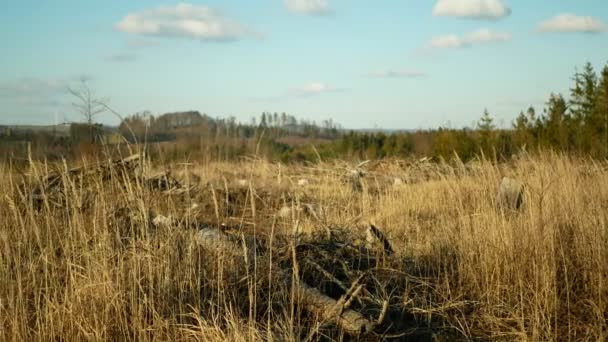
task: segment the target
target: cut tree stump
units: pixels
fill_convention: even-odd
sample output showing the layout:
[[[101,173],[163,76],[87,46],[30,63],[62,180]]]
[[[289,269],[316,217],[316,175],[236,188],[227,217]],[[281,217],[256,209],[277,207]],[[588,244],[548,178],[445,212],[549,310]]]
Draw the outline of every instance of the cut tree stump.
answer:
[[[520,209],[523,203],[523,189],[524,191],[523,183],[517,180],[508,177],[504,177],[501,182],[497,196],[497,203],[501,208],[505,209],[516,210]]]

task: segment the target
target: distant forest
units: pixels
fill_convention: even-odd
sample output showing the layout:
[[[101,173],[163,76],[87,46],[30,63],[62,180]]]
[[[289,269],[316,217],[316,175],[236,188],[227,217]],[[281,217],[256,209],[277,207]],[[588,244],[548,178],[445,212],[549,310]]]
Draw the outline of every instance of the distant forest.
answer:
[[[234,118],[214,118],[196,111],[171,113],[155,116],[148,112],[137,113],[123,119],[119,127],[113,129],[89,122],[70,125],[69,130],[46,129],[40,130],[0,127],[0,156],[23,158],[29,151],[35,158],[77,158],[84,154],[96,154],[102,149],[119,149],[128,144],[146,147],[151,155],[166,160],[233,160],[250,154],[284,162],[297,162],[336,158],[348,159],[403,158],[414,156],[450,158],[456,154],[465,161],[482,155],[488,159],[505,160],[521,150],[531,151],[546,149],[603,159],[608,157],[608,63],[598,72],[588,63],[573,75],[569,94],[551,94],[541,112],[532,107],[523,110],[517,115],[508,129],[496,127],[491,113],[485,109],[475,127],[458,129],[446,128],[406,132],[367,132],[346,130],[330,119],[319,122],[298,119],[288,113],[264,113],[246,123],[238,121]]]

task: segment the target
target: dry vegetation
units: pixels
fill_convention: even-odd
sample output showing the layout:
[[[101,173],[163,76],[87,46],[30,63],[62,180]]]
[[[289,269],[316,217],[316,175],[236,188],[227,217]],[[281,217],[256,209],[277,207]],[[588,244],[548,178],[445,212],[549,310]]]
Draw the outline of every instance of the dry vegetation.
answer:
[[[465,164],[457,160],[439,163],[391,161],[373,162],[361,167],[367,172],[354,174],[346,163],[321,163],[310,166],[287,166],[256,160],[228,163],[174,165],[172,174],[183,186],[177,191],[163,181],[154,186],[128,174],[151,171],[118,166],[108,174],[91,172],[84,180],[65,170],[53,194],[39,184],[53,168],[67,170],[67,166],[32,164],[25,175],[5,165],[1,170],[0,197],[0,340],[190,340],[213,341],[395,339],[406,340],[605,340],[608,336],[608,172],[598,163],[551,154],[521,157],[507,164],[496,165],[482,160]],[[303,302],[298,284],[309,284],[342,306],[334,313],[357,312],[373,323],[373,331],[358,335],[344,330],[325,312],[313,312]],[[519,179],[525,184],[524,204],[518,211],[498,209],[495,195],[503,176]],[[379,226],[392,244],[394,254],[366,240],[367,222]],[[215,246],[199,232],[218,228],[234,247]]]

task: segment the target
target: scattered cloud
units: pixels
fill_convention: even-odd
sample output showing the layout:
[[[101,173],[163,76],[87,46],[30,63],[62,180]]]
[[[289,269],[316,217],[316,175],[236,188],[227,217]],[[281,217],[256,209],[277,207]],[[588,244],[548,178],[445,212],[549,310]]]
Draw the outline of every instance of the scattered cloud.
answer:
[[[433,9],[433,15],[438,16],[443,16],[490,20],[496,20],[511,15],[511,9],[501,0],[438,0]]]
[[[427,76],[425,73],[420,71],[406,70],[393,70],[387,69],[389,70],[383,70],[372,72],[368,75],[376,78],[419,78]]]
[[[163,6],[134,13],[130,13],[119,22],[114,25],[116,30],[135,35],[157,37],[173,37],[193,39],[208,41],[232,41],[253,33],[240,24],[221,15],[207,6],[180,3],[175,6]]]
[[[498,42],[506,42],[512,39],[511,33],[497,32],[486,29],[480,29],[482,30],[475,31],[462,36],[452,34],[435,37],[428,43],[427,48],[430,49],[455,49],[471,47],[471,46]]]
[[[462,48],[466,46],[466,44],[463,38],[457,35],[444,35],[442,36],[435,37],[429,42],[428,47],[432,49],[445,49]]]
[[[57,80],[48,80],[33,78],[24,78],[16,80],[7,81],[0,83],[0,97],[5,98],[15,98],[33,96],[42,96],[57,95],[65,92],[67,88],[67,84],[65,81]]]
[[[331,13],[331,9],[327,1],[328,0],[285,0],[285,4],[289,10],[295,13],[309,15],[326,15]]]
[[[112,54],[106,54],[103,59],[109,62],[120,63],[126,63],[135,61],[137,58],[137,56],[133,54],[125,53],[114,53]]]
[[[49,80],[34,78],[22,78],[20,79],[0,82],[0,100],[24,105],[48,107],[61,105],[60,98],[67,93],[68,82],[61,80],[49,79]]]
[[[608,27],[603,22],[596,18],[589,16],[578,16],[574,14],[567,13],[558,15],[539,24],[538,29],[544,32],[571,32],[594,33],[599,33],[608,30]]]
[[[473,44],[483,43],[498,42],[504,42],[512,40],[512,36],[510,33],[498,32],[493,31],[486,29],[482,29],[470,33],[466,35],[464,41],[472,45]]]
[[[303,86],[295,88],[290,91],[291,95],[294,95],[300,97],[305,97],[319,95],[326,93],[337,92],[342,91],[342,89],[332,87],[322,82],[311,82]]]

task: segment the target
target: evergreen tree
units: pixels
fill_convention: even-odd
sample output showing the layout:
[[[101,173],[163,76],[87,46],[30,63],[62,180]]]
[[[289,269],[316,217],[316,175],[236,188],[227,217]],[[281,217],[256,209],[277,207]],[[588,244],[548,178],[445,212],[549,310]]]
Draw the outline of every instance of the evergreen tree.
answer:
[[[530,106],[527,110],[526,114],[528,119],[528,128],[533,132],[536,126],[538,126],[539,122],[540,122],[536,115],[536,111],[534,107]]]
[[[608,64],[606,64],[601,73],[597,88],[596,97],[595,114],[597,129],[598,140],[598,145],[603,147],[601,149],[602,157],[608,157]]]
[[[264,128],[268,126],[268,121],[266,112],[263,112],[261,116],[260,123],[260,127],[262,127]]]
[[[533,141],[533,136],[531,130],[532,122],[531,124],[530,119],[522,110],[512,125],[514,130],[514,143],[517,147],[522,148],[532,145]]]
[[[562,150],[568,149],[568,121],[567,106],[566,102],[561,94],[556,95],[552,93],[547,104],[547,108],[545,112],[544,123],[545,142],[548,146]]]
[[[493,123],[493,119],[490,115],[488,110],[484,108],[484,112],[482,118],[479,120],[478,125],[478,129],[483,132],[489,132],[494,131],[495,127]]]
[[[279,119],[279,115],[276,111],[274,114],[273,112],[273,126],[279,126],[280,124]]]
[[[515,130],[519,130],[523,131],[528,129],[529,122],[528,118],[524,113],[523,111],[520,111],[520,113],[512,125]]]
[[[573,134],[573,139],[576,146],[579,150],[589,151],[595,134],[593,127],[597,124],[593,114],[596,101],[597,76],[591,64],[587,62],[584,67],[583,72],[576,72],[573,78],[574,86],[570,90],[571,94],[570,99],[569,106],[572,117],[571,127]]]
[[[493,154],[495,147],[495,143],[494,134],[495,126],[488,110],[484,108],[484,112],[482,116],[477,125],[480,135],[479,147],[485,156]]]

